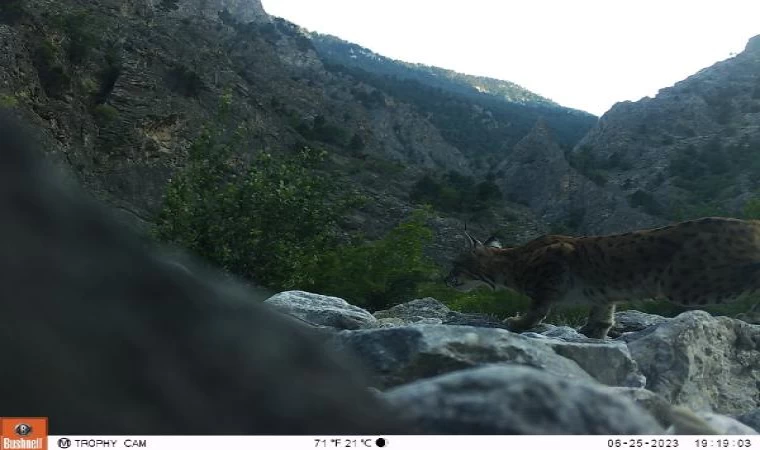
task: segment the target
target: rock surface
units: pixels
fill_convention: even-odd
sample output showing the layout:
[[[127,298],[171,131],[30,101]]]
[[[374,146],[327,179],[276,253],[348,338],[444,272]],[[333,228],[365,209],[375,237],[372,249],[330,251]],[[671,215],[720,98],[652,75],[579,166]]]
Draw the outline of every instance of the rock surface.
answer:
[[[646,388],[665,397],[671,403],[687,406],[695,410],[714,411],[723,414],[735,415],[757,408],[760,404],[760,327],[747,324],[741,321],[724,317],[712,317],[704,311],[691,311],[682,314],[671,320],[660,324],[650,333],[628,343],[632,356],[647,379]]]
[[[492,366],[459,371],[415,382],[386,391],[385,397],[400,413],[402,417],[415,423],[426,433],[440,434],[661,434],[665,431],[648,413],[628,399],[610,394],[600,386],[578,380],[555,375],[534,368],[513,365],[509,366]]]
[[[562,150],[552,138],[550,132],[543,123],[539,123],[534,129],[517,144],[511,154],[497,167],[497,171],[504,174],[497,181],[508,199],[528,206],[547,222],[583,233],[591,234],[619,232],[656,226],[664,222],[630,207],[625,198],[614,192],[602,188],[571,167]]]
[[[361,360],[375,375],[378,387],[385,388],[432,376],[494,362],[506,362],[542,368],[548,372],[571,379],[592,380],[591,376],[574,362],[559,356],[546,344],[499,329],[441,325],[416,325],[372,330],[344,331],[336,335],[329,345],[337,351],[351,353]]]
[[[302,291],[284,291],[269,298],[264,302],[280,311],[294,316],[306,322],[316,326],[327,327],[338,330],[353,330],[374,325],[378,322],[374,316],[365,310],[350,304],[341,298],[321,295]]]
[[[757,432],[760,433],[760,408],[758,408],[740,415],[736,417],[738,421],[752,428]]]
[[[647,97],[635,102],[628,101],[615,104],[575,147],[573,154],[584,153],[594,161],[593,166],[604,173],[608,188],[616,189],[643,211],[655,211],[673,217],[672,211],[703,201],[727,215],[740,214],[747,200],[756,192],[759,167],[756,152],[760,137],[760,53],[757,36],[750,40],[743,52],[704,69],[673,86],[661,89],[654,98]],[[709,185],[708,179],[722,176],[728,182]],[[696,210],[688,214],[692,216],[712,214]],[[690,188],[697,182],[698,189]]]

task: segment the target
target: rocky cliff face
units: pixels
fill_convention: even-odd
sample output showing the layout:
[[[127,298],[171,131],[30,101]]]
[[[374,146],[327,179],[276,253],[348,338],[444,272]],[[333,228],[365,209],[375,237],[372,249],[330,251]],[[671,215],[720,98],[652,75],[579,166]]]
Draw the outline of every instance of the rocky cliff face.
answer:
[[[562,150],[553,139],[549,130],[543,122],[539,122],[532,132],[519,142],[511,154],[497,166],[497,171],[499,183],[508,200],[528,206],[547,222],[553,224],[553,232],[566,232],[577,231],[589,234],[618,232],[657,225],[663,221],[629,207],[620,193],[599,186],[570,166]]]
[[[668,218],[709,213],[737,214],[745,202],[760,186],[760,36],[752,39],[741,54],[716,64],[668,88],[661,90],[656,97],[616,104],[576,147],[574,153],[591,159],[591,164],[610,184],[625,193],[635,206]]]
[[[82,0],[54,2],[42,0],[13,1],[19,5],[10,11],[0,9],[0,59],[0,99],[4,105],[24,111],[28,119],[51,131],[51,152],[69,163],[79,180],[138,223],[148,223],[156,212],[169,177],[184,164],[188,147],[203,125],[213,118],[221,97],[227,92],[233,99],[232,117],[247,124],[253,136],[251,150],[283,151],[305,143],[326,148],[336,158],[352,158],[356,167],[366,158],[393,160],[408,165],[469,173],[469,164],[457,149],[445,142],[436,128],[411,108],[385,97],[379,105],[365,105],[355,96],[374,90],[351,78],[325,71],[308,38],[293,24],[267,16],[258,0],[143,0],[90,2]]]
[[[242,23],[269,21],[270,19],[259,0],[159,0],[155,0],[152,2],[167,5],[165,8],[171,10],[176,7],[174,15],[178,17],[192,17],[203,16],[213,20],[218,18],[220,13],[229,15],[233,19]]]

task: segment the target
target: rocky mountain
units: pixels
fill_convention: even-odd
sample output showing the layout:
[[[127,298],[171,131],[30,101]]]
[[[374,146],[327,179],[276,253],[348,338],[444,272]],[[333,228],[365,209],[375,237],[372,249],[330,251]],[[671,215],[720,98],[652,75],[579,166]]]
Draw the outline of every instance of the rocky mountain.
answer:
[[[581,231],[592,234],[619,232],[650,227],[661,224],[661,220],[632,208],[618,192],[600,186],[570,165],[563,151],[553,138],[550,130],[544,122],[540,121],[533,130],[516,145],[512,153],[496,167],[497,182],[508,200],[527,206],[545,222],[552,224],[551,233],[571,233]]]
[[[585,173],[618,189],[627,197],[630,205],[650,214],[669,219],[721,214],[738,215],[748,199],[757,194],[760,183],[760,35],[750,40],[743,52],[705,69],[673,86],[660,90],[656,97],[616,104],[574,149],[573,158]]]
[[[312,43],[329,70],[350,75],[406,103],[412,105],[440,130],[444,138],[463,152],[478,170],[485,172],[496,161],[508,154],[517,142],[530,131],[540,118],[554,131],[558,144],[571,149],[596,121],[596,117],[584,112],[562,107],[511,82],[467,75],[444,69],[394,60],[377,54],[367,49],[331,36],[311,33]]]
[[[316,49],[325,61],[339,65],[358,68],[370,73],[417,81],[429,86],[474,97],[492,96],[510,103],[529,105],[542,105],[562,108],[557,104],[512,82],[485,77],[474,76],[436,67],[396,60],[383,56],[361,46],[330,35],[312,32],[309,35]]]
[[[0,5],[0,44],[6,49],[0,57],[0,102],[25,112],[30,120],[50,131],[50,153],[66,161],[76,176],[94,192],[125,212],[129,220],[145,224],[155,215],[168,179],[186,160],[188,147],[202,126],[212,120],[221,98],[228,93],[232,99],[232,116],[247,125],[253,135],[252,150],[284,151],[303,144],[329,149],[338,171],[347,171],[346,164],[372,172],[372,167],[415,167],[421,169],[471,172],[467,158],[441,136],[440,130],[407,104],[396,100],[359,81],[327,71],[305,35],[295,25],[267,16],[258,2],[106,1],[95,4],[82,0],[51,2],[40,0],[14,0]],[[372,97],[377,102],[368,108],[357,98]]]

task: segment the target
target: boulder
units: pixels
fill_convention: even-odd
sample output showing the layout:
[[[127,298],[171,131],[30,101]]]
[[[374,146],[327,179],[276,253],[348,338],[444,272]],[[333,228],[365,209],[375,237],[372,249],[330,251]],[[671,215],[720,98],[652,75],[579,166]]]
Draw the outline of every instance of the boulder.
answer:
[[[578,379],[572,379],[529,367],[517,365],[490,365],[442,375],[391,389],[385,393],[385,398],[398,411],[402,419],[415,423],[422,433],[439,434],[515,434],[612,435],[661,434],[665,431],[650,414],[627,398],[612,394],[599,385]]]
[[[749,411],[760,406],[760,395],[757,390],[760,385],[760,327],[725,317],[714,317],[703,311],[689,311],[654,327],[651,332],[628,343],[631,354],[647,380],[646,388],[663,396],[671,404],[687,406],[696,411],[704,410],[733,415]]]
[[[377,319],[367,311],[359,307],[350,304],[341,298],[300,291],[286,291],[274,295],[265,301],[265,303],[282,312],[291,315],[316,326],[327,327],[338,330],[351,330],[378,325]]]

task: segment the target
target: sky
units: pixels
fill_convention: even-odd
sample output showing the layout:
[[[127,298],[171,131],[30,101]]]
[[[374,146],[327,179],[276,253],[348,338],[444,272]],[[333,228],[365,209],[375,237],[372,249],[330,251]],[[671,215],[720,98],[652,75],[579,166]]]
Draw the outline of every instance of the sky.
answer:
[[[670,86],[702,69],[742,51],[750,37],[760,34],[760,0],[391,0],[261,0],[268,13],[288,20],[312,31],[334,35],[394,59],[436,66],[464,73],[511,81],[562,105],[601,115],[617,102],[655,96],[659,89]]]

